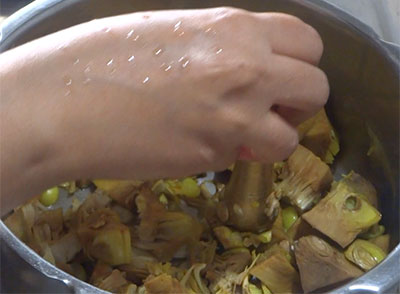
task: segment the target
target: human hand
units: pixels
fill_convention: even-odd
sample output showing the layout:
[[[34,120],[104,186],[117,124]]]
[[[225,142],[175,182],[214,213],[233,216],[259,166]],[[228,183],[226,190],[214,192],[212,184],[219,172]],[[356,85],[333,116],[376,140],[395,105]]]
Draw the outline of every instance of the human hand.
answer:
[[[282,160],[294,150],[298,141],[295,125],[319,110],[327,100],[329,89],[325,74],[316,67],[322,54],[323,46],[320,38],[315,30],[295,17],[274,13],[254,13],[232,8],[217,8],[204,10],[168,11],[137,13],[97,20],[71,28],[43,38],[6,53],[10,57],[24,53],[28,58],[15,67],[22,68],[31,62],[36,72],[24,71],[31,82],[25,86],[33,95],[40,93],[35,99],[28,99],[24,105],[14,104],[11,113],[24,113],[29,108],[30,132],[40,133],[37,144],[42,151],[64,156],[69,163],[62,176],[89,177],[153,178],[181,176],[207,170],[217,170],[225,168],[237,158],[241,147],[248,146],[259,160],[270,162]],[[47,112],[52,113],[49,120],[37,119]],[[38,85],[43,88],[43,80],[47,81],[46,88],[40,92]],[[25,74],[20,70],[19,79]]]

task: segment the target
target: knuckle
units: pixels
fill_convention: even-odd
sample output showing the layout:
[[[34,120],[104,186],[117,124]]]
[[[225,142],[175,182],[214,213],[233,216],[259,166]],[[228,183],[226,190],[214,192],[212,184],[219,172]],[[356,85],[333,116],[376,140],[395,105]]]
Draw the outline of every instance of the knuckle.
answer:
[[[224,107],[221,111],[221,118],[225,123],[227,125],[227,129],[232,130],[228,133],[237,134],[235,135],[240,134],[238,135],[245,133],[249,127],[250,123],[250,121],[246,113],[240,109],[232,107]]]
[[[247,91],[251,90],[251,88],[260,82],[265,74],[265,72],[261,65],[257,65],[252,62],[251,58],[244,57],[242,58],[238,57],[235,61],[228,58],[217,60],[207,65],[207,79],[211,82],[223,85],[223,90],[226,96],[230,96],[234,95],[243,94]]]
[[[309,45],[309,49],[314,57],[314,62],[318,62],[322,55],[324,47],[323,42],[320,35],[317,30],[299,18],[295,16],[286,14],[280,13],[276,14],[277,18],[277,22],[283,27],[289,27],[296,28],[299,32],[301,34],[305,37],[304,40],[306,40]]]
[[[231,64],[230,68],[230,72],[236,77],[235,86],[241,88],[245,86],[252,86],[256,84],[261,80],[265,73],[263,67],[254,63],[249,59],[244,59]]]
[[[224,22],[225,21],[231,22],[243,19],[246,19],[249,15],[250,17],[250,12],[249,12],[245,10],[233,7],[221,7],[217,9],[217,20]]]
[[[291,15],[283,13],[273,13],[274,16],[281,25],[290,25],[299,26],[305,25],[305,23],[299,18],[293,15]]]

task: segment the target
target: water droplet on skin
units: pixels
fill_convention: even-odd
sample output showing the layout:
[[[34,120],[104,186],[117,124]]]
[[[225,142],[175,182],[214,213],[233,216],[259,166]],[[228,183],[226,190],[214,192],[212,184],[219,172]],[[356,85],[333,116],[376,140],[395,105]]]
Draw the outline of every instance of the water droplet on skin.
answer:
[[[134,29],[130,30],[126,37],[126,39],[128,39],[133,35],[134,31]]]
[[[184,68],[188,66],[189,62],[190,62],[188,58],[184,56],[182,56],[178,61],[183,64],[181,66]]]
[[[89,73],[91,70],[90,66],[87,66],[84,71],[85,73]]]
[[[216,35],[216,31],[214,30],[210,27],[208,28],[204,31],[207,35],[208,34]]]
[[[132,40],[137,41],[140,37],[140,35],[138,35]]]
[[[182,65],[183,68],[186,68],[188,65],[190,61],[188,60],[186,60]]]
[[[159,55],[163,52],[163,49],[159,48],[154,50],[154,55],[158,56]]]
[[[217,50],[216,53],[217,54],[219,54],[224,50],[221,48]]]
[[[107,33],[111,31],[111,28],[104,28],[103,31]]]
[[[72,79],[68,79],[65,83],[66,86],[68,86],[72,85]]]
[[[163,63],[161,64],[160,68],[164,71],[166,72],[172,69],[172,65],[174,62],[175,61],[171,61],[169,64]]]
[[[186,33],[184,32],[182,32],[177,36],[181,37]]]
[[[143,81],[142,83],[145,84],[146,83],[151,79],[148,77],[146,77]]]
[[[134,55],[133,55],[129,57],[128,61],[130,62],[134,61],[135,57]]]
[[[81,61],[78,59],[76,59],[73,64],[76,65]]]
[[[107,66],[111,66],[113,63],[113,59],[111,59],[107,62]]]
[[[83,82],[83,84],[87,84],[91,82],[91,79],[90,78],[86,78]]]
[[[182,22],[180,21],[179,21],[175,24],[174,28],[174,32],[177,32],[175,31],[179,30],[180,27]]]
[[[64,95],[65,96],[66,96],[70,95],[71,91],[69,90],[67,90]]]

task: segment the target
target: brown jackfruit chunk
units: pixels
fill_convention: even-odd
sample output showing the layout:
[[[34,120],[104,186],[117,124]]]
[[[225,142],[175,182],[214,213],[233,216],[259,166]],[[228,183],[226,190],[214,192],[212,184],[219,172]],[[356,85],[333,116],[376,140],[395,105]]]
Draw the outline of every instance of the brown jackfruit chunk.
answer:
[[[302,216],[309,224],[339,244],[344,248],[354,240],[359,233],[378,223],[381,218],[381,214],[361,196],[351,191],[345,182],[341,181],[332,188],[327,196],[323,199],[311,210]]]
[[[343,254],[323,240],[314,236],[307,236],[299,239],[299,240],[295,246],[295,255],[300,274],[301,282],[304,292],[308,293],[314,290],[350,280],[364,274],[361,270],[351,263],[347,261]]]
[[[145,280],[144,285],[147,292],[147,294],[185,294],[187,293],[183,287],[181,285],[178,280],[166,274],[162,274],[156,277],[152,276],[150,276]]]
[[[298,129],[300,132],[300,143],[304,146],[310,150],[317,156],[327,163],[332,163],[335,155],[339,152],[339,145],[337,136],[328,118],[324,109],[322,109],[313,117],[298,127]]]
[[[367,180],[360,175],[356,173],[352,170],[348,175],[344,176],[342,180],[344,184],[346,184],[349,190],[355,193],[357,193],[361,195],[372,205],[373,205],[376,209],[378,205],[377,192],[373,185]]]
[[[278,253],[273,254],[254,266],[250,271],[250,274],[256,277],[264,284],[274,293],[299,293],[301,289],[299,277],[298,273],[288,260],[284,253],[276,252]]]
[[[293,154],[289,157],[285,167],[285,171],[283,176],[283,180],[277,183],[276,188],[276,193],[280,196],[288,199],[291,204],[303,211],[312,207],[321,197],[322,193],[328,189],[333,179],[332,174],[327,164],[324,163],[309,150],[303,146],[299,145]]]

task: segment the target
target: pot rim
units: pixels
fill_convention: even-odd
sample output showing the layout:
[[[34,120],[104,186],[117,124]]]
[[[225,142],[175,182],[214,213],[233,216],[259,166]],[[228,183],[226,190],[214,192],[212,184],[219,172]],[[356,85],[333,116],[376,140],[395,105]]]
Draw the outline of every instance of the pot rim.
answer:
[[[333,18],[348,26],[363,37],[368,39],[372,45],[376,47],[382,54],[385,58],[389,59],[395,70],[399,74],[400,46],[383,40],[370,27],[338,7],[324,0],[285,0],[293,2],[331,18]],[[364,294],[385,293],[400,283],[400,242],[392,251],[383,262],[360,277],[334,290],[334,294],[353,294],[360,293]],[[16,237],[6,226],[0,219],[0,238],[21,257],[36,269],[44,274],[48,277],[62,281],[68,287],[76,293],[88,293],[103,294],[110,293],[78,279],[67,273],[59,269],[45,260]],[[7,40],[15,34],[17,34],[19,29],[31,21],[48,13],[51,8],[59,10],[74,3],[80,2],[80,0],[72,0],[68,1],[60,0],[36,0],[16,12],[7,18],[0,26],[0,52],[4,51],[3,47]]]

